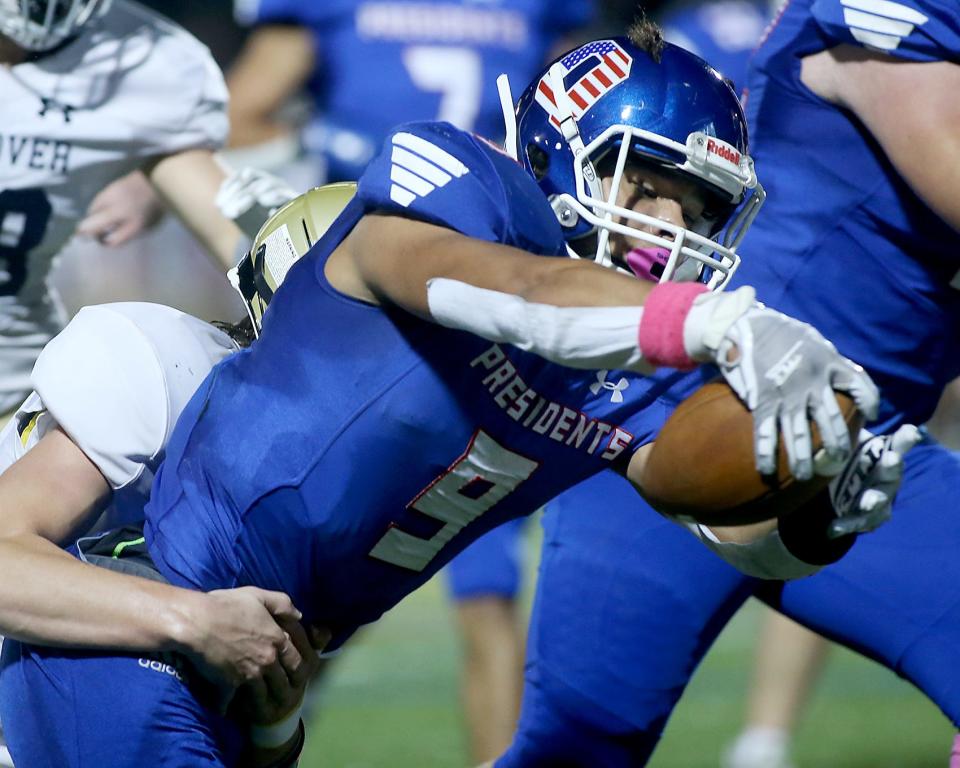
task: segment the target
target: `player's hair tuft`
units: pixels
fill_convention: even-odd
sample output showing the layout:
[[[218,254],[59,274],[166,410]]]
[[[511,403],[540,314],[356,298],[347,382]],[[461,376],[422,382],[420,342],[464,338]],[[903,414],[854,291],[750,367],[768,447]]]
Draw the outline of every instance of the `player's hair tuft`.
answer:
[[[647,52],[655,62],[659,63],[665,44],[663,33],[659,25],[647,18],[645,12],[641,8],[626,33],[630,41],[639,48]]]

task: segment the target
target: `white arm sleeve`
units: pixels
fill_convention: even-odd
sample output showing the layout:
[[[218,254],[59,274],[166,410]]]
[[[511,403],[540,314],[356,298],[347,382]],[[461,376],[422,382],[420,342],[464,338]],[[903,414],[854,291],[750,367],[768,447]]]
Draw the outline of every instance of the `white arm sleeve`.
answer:
[[[211,325],[169,307],[143,303],[122,303],[83,308],[61,333],[46,346],[33,369],[32,384],[48,413],[102,472],[113,489],[120,489],[136,480],[161,455],[177,417],[213,365],[235,348],[229,338]]]
[[[777,529],[748,544],[742,544],[720,541],[707,526],[696,524],[686,524],[687,528],[692,532],[711,550],[746,575],[766,580],[786,580],[799,578],[813,574],[823,567],[804,562],[797,558],[786,549]]]
[[[507,343],[556,363],[570,367],[586,369],[632,370],[648,374],[654,369],[642,359],[638,345],[638,330],[644,307],[562,307],[528,302],[518,296],[480,288],[448,278],[435,278],[427,282],[428,304],[432,318],[440,325],[469,332],[494,342]]]

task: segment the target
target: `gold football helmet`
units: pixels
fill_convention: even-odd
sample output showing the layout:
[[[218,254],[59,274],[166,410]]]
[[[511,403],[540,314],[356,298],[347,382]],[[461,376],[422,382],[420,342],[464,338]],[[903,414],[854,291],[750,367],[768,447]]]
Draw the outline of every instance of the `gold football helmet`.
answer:
[[[261,227],[249,251],[234,268],[227,273],[228,279],[241,296],[252,323],[255,336],[259,336],[263,315],[276,290],[282,282],[291,266],[316,243],[352,199],[357,185],[352,182],[342,182],[314,188],[295,198],[281,208]]]

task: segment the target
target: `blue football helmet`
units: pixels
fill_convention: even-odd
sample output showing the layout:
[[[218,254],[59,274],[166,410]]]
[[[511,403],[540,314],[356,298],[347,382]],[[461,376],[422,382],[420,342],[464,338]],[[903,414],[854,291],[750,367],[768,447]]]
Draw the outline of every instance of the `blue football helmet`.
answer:
[[[0,33],[7,37],[23,49],[37,52],[50,50],[78,33],[82,27],[95,17],[108,9],[111,0],[0,0]]]
[[[532,82],[513,109],[508,109],[509,87],[502,77],[499,83],[507,125],[507,148],[537,181],[550,202],[564,231],[571,257],[591,257],[602,265],[613,266],[652,280],[702,280],[716,290],[724,287],[740,263],[736,249],[765,198],[749,156],[746,123],[737,95],[723,76],[700,58],[677,46],[665,44],[658,62],[626,37],[592,41],[560,57]],[[693,180],[707,201],[703,213],[686,227],[615,205],[628,161]],[[638,260],[614,263],[609,248],[610,233],[621,233],[637,243]],[[598,167],[612,178],[610,192],[604,194]]]

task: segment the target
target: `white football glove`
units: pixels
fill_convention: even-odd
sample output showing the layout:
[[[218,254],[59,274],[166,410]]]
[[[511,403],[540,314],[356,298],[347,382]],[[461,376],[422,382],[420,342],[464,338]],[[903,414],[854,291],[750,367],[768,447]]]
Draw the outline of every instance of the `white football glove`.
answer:
[[[857,448],[840,473],[830,481],[829,492],[837,518],[831,522],[828,532],[830,538],[871,531],[890,519],[892,504],[900,485],[903,471],[903,456],[922,439],[918,427],[908,424],[900,427],[890,435],[875,435],[866,430],[861,430]]]
[[[249,167],[231,171],[218,190],[215,201],[222,214],[235,222],[238,226],[251,240],[255,238],[263,224],[282,206],[297,196],[297,192],[287,185],[284,180],[267,172]]]
[[[813,476],[813,457],[809,420],[811,415],[819,429],[825,452],[832,458],[847,457],[851,449],[849,432],[833,390],[845,391],[852,396],[858,408],[870,419],[874,418],[879,401],[879,391],[863,369],[838,353],[834,346],[810,325],[755,303],[752,289],[742,288],[729,294],[717,293],[704,294],[696,299],[684,326],[684,344],[692,359],[715,363],[730,386],[753,414],[756,468],[764,475],[775,473],[779,433],[783,434],[790,471],[799,480],[807,480]]]

